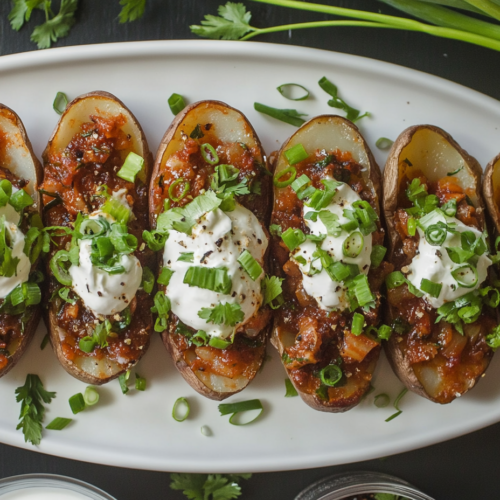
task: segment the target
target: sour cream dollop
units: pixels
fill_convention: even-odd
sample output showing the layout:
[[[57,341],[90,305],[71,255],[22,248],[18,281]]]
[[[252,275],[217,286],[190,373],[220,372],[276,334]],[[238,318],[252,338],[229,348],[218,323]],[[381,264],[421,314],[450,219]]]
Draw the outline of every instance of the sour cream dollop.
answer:
[[[130,303],[135,296],[142,280],[142,268],[138,259],[132,254],[121,256],[119,262],[124,268],[125,272],[121,274],[110,274],[103,270],[94,266],[90,259],[92,240],[79,240],[79,266],[72,265],[69,269],[69,273],[72,279],[72,288],[82,299],[85,305],[96,315],[112,315],[123,311]],[[130,209],[125,197],[126,190],[119,190],[111,196]],[[90,214],[89,218],[94,219],[104,216],[110,223],[117,222],[108,214],[98,210]]]
[[[422,279],[426,279],[436,283],[441,283],[442,287],[439,296],[435,298],[424,292],[424,299],[434,308],[438,308],[446,302],[452,301],[471,291],[478,289],[487,277],[487,268],[493,263],[486,254],[479,256],[476,268],[478,277],[476,285],[470,288],[460,287],[451,273],[465,264],[458,264],[452,261],[445,247],[461,247],[461,233],[468,231],[473,232],[476,238],[480,237],[482,233],[475,228],[466,225],[454,217],[449,217],[436,211],[431,224],[439,222],[455,225],[456,234],[447,232],[444,242],[439,246],[432,245],[426,240],[424,231],[419,227],[416,227],[420,237],[418,251],[408,268],[407,279],[416,287],[420,289]]]
[[[264,272],[254,282],[237,261],[243,251],[247,250],[259,263],[263,267],[264,255],[268,245],[268,240],[260,223],[253,213],[237,202],[234,211],[225,212],[218,208],[200,217],[192,230],[191,236],[175,230],[170,230],[163,256],[163,265],[174,271],[169,283],[166,294],[170,300],[173,313],[186,325],[197,330],[203,330],[210,336],[226,338],[233,334],[234,327],[222,324],[218,325],[209,323],[197,315],[202,308],[213,308],[220,303],[238,303],[245,317],[240,324],[244,323],[253,316],[262,303],[261,284]],[[225,267],[232,282],[232,289],[228,295],[195,286],[190,286],[183,282],[186,273],[190,266],[198,266],[211,268]],[[193,253],[193,263],[180,260],[181,253]]]
[[[19,285],[28,281],[31,268],[31,264],[28,257],[24,254],[25,237],[24,233],[19,229],[18,224],[20,220],[20,215],[9,203],[5,206],[0,208],[0,218],[5,216],[4,223],[5,230],[11,242],[12,253],[12,257],[19,259],[15,274],[10,277],[0,276],[0,298],[4,298]],[[12,192],[19,191],[14,186]]]
[[[324,310],[344,309],[350,306],[347,294],[347,290],[343,282],[333,281],[326,270],[322,269],[320,273],[310,275],[310,268],[321,269],[320,260],[313,260],[313,254],[316,250],[317,244],[307,239],[301,246],[294,250],[292,257],[299,267],[302,274],[304,290],[315,299],[319,307]],[[372,238],[371,234],[364,237],[363,245],[359,254],[354,258],[343,256],[343,242],[356,230],[349,232],[343,230],[338,237],[327,235],[325,239],[319,244],[320,248],[327,251],[335,262],[341,262],[347,264],[357,264],[360,272],[367,275],[371,264]],[[349,185],[342,183],[337,189],[336,193],[331,202],[325,209],[337,216],[339,224],[344,224],[350,221],[343,214],[343,210],[351,207],[354,202],[362,200],[359,196]],[[327,234],[327,229],[318,216],[317,221],[304,219],[305,223],[310,228],[310,233],[314,235]],[[304,217],[310,212],[314,210],[304,205]],[[306,264],[301,263],[295,259],[299,256],[306,260]]]

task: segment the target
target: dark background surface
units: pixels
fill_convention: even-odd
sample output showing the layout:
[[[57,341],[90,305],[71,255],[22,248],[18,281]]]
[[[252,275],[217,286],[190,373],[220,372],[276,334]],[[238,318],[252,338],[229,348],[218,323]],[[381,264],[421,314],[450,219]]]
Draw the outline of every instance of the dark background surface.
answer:
[[[265,499],[290,499],[311,482],[332,474],[352,470],[375,470],[399,476],[414,484],[438,500],[499,499],[498,481],[500,438],[500,423],[485,429],[445,443],[383,459],[342,466],[299,471],[257,474],[243,484],[243,498],[248,500]],[[257,37],[258,41],[289,44],[333,50],[387,61],[423,71],[457,82],[500,100],[500,53],[456,41],[441,39],[418,33],[364,28],[328,28],[294,31],[290,39],[287,32]],[[76,24],[68,36],[54,45],[61,46],[124,41],[195,38],[187,26],[198,23],[206,13],[216,14],[220,0],[147,0],[146,13],[141,20],[121,26],[117,19],[120,9],[119,0],[80,0]],[[0,478],[24,473],[45,472],[67,475],[93,483],[121,500],[182,499],[183,494],[169,490],[169,475],[165,473],[129,470],[67,460],[18,449],[0,444]],[[40,11],[33,14],[33,22],[18,33],[11,30],[7,18],[11,1],[0,0],[0,55],[35,50],[35,45],[29,41],[34,24],[42,21],[43,15]],[[261,27],[331,18],[325,15],[311,14],[245,1],[253,16],[251,25]],[[356,0],[342,1],[328,0],[331,5],[394,13],[392,9],[374,0]]]

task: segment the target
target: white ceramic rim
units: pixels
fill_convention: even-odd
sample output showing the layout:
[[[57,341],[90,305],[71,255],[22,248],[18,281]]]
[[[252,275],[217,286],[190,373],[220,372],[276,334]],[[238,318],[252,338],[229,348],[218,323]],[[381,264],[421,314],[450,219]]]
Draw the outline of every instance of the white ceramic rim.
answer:
[[[71,477],[53,474],[41,474],[34,473],[15,476],[0,479],[0,499],[6,494],[25,489],[42,488],[55,488],[78,493],[85,495],[92,500],[117,500],[104,491],[88,483]]]

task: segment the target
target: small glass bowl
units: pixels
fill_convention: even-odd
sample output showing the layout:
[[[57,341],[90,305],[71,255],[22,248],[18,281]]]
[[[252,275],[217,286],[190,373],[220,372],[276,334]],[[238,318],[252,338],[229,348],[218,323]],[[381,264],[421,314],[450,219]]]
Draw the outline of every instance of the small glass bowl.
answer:
[[[38,488],[55,488],[78,493],[92,500],[116,500],[116,499],[97,487],[82,481],[72,478],[64,476],[52,474],[26,474],[0,479],[0,500],[6,494],[22,490],[26,490]]]
[[[371,472],[352,472],[331,476],[314,483],[301,492],[296,496],[295,500],[342,500],[352,496],[364,494],[377,493],[388,493],[400,495],[409,500],[433,500],[432,498],[405,481],[393,476],[381,473]]]

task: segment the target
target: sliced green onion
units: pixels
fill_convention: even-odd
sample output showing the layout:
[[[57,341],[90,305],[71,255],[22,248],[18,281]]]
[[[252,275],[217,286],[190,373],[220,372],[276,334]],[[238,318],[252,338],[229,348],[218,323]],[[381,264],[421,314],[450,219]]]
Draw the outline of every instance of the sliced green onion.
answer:
[[[168,104],[172,113],[176,115],[185,108],[186,105],[184,99],[180,94],[174,93],[169,97],[168,102]]]
[[[69,253],[64,250],[59,250],[54,256],[51,260],[49,266],[53,273],[55,278],[62,284],[66,286],[71,286],[72,282],[71,276],[64,266],[60,264],[69,262]]]
[[[297,144],[289,149],[284,151],[284,154],[287,159],[288,163],[292,166],[308,158],[308,154],[302,144]]]
[[[337,215],[333,213],[328,210],[321,210],[319,213],[315,212],[309,212],[305,215],[309,215],[311,213],[317,213],[321,221],[324,225],[326,229],[329,236],[337,237],[340,236],[342,229],[338,221],[339,219]]]
[[[395,271],[391,273],[386,277],[386,285],[388,289],[391,289],[396,288],[402,285],[406,282],[406,279],[404,275],[399,271]]]
[[[297,196],[299,200],[309,199],[313,197],[318,190],[313,186],[311,185],[302,190],[297,192]],[[292,187],[293,189],[293,184]]]
[[[100,396],[96,388],[92,386],[88,386],[85,391],[83,397],[84,401],[87,406],[92,406],[98,403]]]
[[[332,99],[328,100],[328,105],[335,108],[344,110],[347,113],[346,118],[351,121],[355,122],[364,117],[369,115],[369,113],[365,113],[360,116],[360,111],[350,106],[342,99],[338,95],[338,90],[336,85],[329,81],[326,77],[322,77],[318,83],[321,88],[327,93],[331,95]]]
[[[293,109],[281,109],[275,108],[256,102],[255,101],[254,106],[255,110],[276,119],[292,125],[298,127],[300,127],[305,121],[302,117],[308,115]]]
[[[144,291],[149,294],[153,291],[155,280],[155,278],[151,270],[146,266],[145,265],[142,269],[143,273],[142,278],[142,283],[141,285]]]
[[[160,274],[157,281],[159,285],[160,284],[166,286],[168,286],[169,283],[171,278],[174,273],[175,272],[166,267],[162,267]]]
[[[447,176],[453,176],[460,172],[464,167],[465,166],[463,166],[451,172],[447,173]]]
[[[423,278],[421,281],[420,288],[421,291],[430,295],[431,297],[438,298],[440,294],[442,288],[442,284],[440,283],[436,283],[427,279]]]
[[[392,415],[385,420],[387,422],[391,421],[402,413],[402,410],[399,409],[399,402],[408,391],[405,387],[397,397],[394,403],[394,408],[398,411]]]
[[[217,166],[215,170],[218,172],[220,179],[220,183],[224,184],[233,181],[237,179],[239,174],[240,170],[232,165],[222,164]]]
[[[77,414],[85,409],[85,403],[83,395],[80,393],[78,393],[69,398],[69,404],[73,414]]]
[[[355,220],[349,220],[348,222],[341,224],[341,228],[347,232],[350,232],[358,228],[359,228],[359,223]]]
[[[354,283],[354,293],[359,304],[362,307],[366,305],[375,300],[375,298],[371,292],[367,276],[363,274],[360,274],[353,279]]]
[[[73,305],[79,300],[76,298],[71,298],[69,295],[71,291],[71,289],[67,287],[63,287],[59,289],[58,294],[61,299]]]
[[[10,198],[9,203],[17,212],[21,212],[25,208],[29,206],[33,205],[34,202],[30,195],[23,189],[21,189],[12,194]]]
[[[79,342],[79,349],[83,352],[87,353],[91,353],[94,349],[97,344],[97,342],[92,338],[94,337],[86,336],[82,338],[81,338]]]
[[[357,336],[361,334],[363,331],[365,320],[364,316],[362,314],[355,312],[353,316],[352,322],[351,333]]]
[[[146,378],[141,377],[138,373],[135,373],[135,386],[136,390],[143,391],[145,391],[146,390],[147,382]]]
[[[53,108],[56,113],[60,115],[62,115],[68,104],[68,99],[65,93],[59,91],[56,95],[53,102]]]
[[[416,233],[417,223],[416,219],[412,217],[409,217],[407,223],[407,227],[408,235],[411,236],[415,236]]]
[[[281,237],[282,235],[282,229],[280,225],[276,224],[271,224],[269,227],[269,232],[270,232],[272,236],[276,236]]]
[[[379,327],[377,334],[380,340],[388,340],[392,334],[392,328],[389,326],[384,324]]]
[[[159,251],[164,247],[169,235],[168,232],[166,232],[155,230],[150,231],[144,230],[142,236],[143,240],[152,251]]]
[[[446,238],[447,234],[447,230],[442,225],[434,224],[427,227],[425,231],[425,237],[429,244],[436,246],[442,245]]]
[[[208,426],[204,425],[203,425],[200,430],[203,435],[208,437],[211,436],[212,436],[212,432],[210,428]]]
[[[241,254],[237,260],[241,265],[245,271],[250,277],[254,281],[262,275],[263,269],[257,261],[251,254],[251,253],[246,250]]]
[[[40,348],[42,350],[44,350],[48,343],[50,338],[49,334],[47,333],[44,337],[41,343]]]
[[[276,88],[282,96],[289,100],[296,101],[306,100],[309,97],[310,93],[304,86],[294,83],[288,83],[280,85]],[[294,87],[301,89],[306,93],[297,97],[291,97],[294,93]]]
[[[223,339],[216,337],[211,337],[208,343],[209,346],[219,349],[223,350],[230,346],[232,343],[231,341],[227,341]]]
[[[478,279],[478,275],[477,270],[474,266],[470,264],[465,265],[460,267],[451,272],[452,276],[461,287],[466,288],[472,288],[477,285]]]
[[[191,187],[189,182],[184,180],[184,178],[178,178],[169,186],[168,193],[169,197],[172,201],[177,203],[181,201],[188,193]],[[183,184],[183,188],[181,193],[177,198],[174,194],[176,187],[181,184]]]
[[[292,189],[297,193],[303,188],[311,183],[310,179],[307,175],[303,174],[298,178],[291,184]]]
[[[440,207],[441,209],[447,216],[451,217],[455,217],[457,210],[457,203],[456,199],[452,199]]]
[[[231,415],[229,422],[233,425],[247,425],[257,420],[262,413],[263,409],[262,402],[258,399],[257,399],[229,404],[220,404],[218,407],[221,416],[227,415]],[[235,420],[236,415],[250,410],[260,410],[258,414],[251,420],[247,422],[240,423]]]
[[[227,269],[222,267],[218,268],[210,268],[198,266],[192,266],[187,269],[183,282],[190,286],[194,286],[225,294],[230,294],[232,287],[232,283],[231,278],[228,274]]]
[[[340,282],[345,280],[351,275],[349,266],[344,264],[340,262],[336,262],[329,266],[326,270],[328,274],[329,274],[333,281],[337,281]]]
[[[387,407],[390,403],[390,398],[387,394],[383,393],[376,395],[374,399],[374,405],[378,408],[383,408]]]
[[[130,376],[130,369],[126,372],[121,374],[118,379],[121,390],[123,394],[127,394],[129,391],[128,385],[128,381]]]
[[[478,291],[480,296],[481,296],[484,303],[489,306],[495,308],[500,304],[500,291],[496,288],[489,286]]]
[[[297,391],[290,380],[289,378],[285,379],[285,384],[286,390],[285,397],[294,397],[298,396],[298,392]]]
[[[379,267],[388,249],[381,245],[374,245],[372,248],[371,257],[370,255],[372,267],[375,268]]]
[[[101,211],[108,214],[113,218],[119,223],[122,224],[127,225],[130,217],[130,210],[117,199],[115,198],[109,198],[101,207]]]
[[[361,252],[363,248],[364,244],[364,239],[362,233],[358,231],[351,234],[344,240],[343,247],[343,252],[344,256],[351,258],[357,257]]]
[[[56,431],[62,430],[70,423],[72,422],[72,419],[60,417],[57,417],[49,423],[45,428],[48,430],[58,430]]]
[[[126,158],[125,161],[120,169],[117,173],[117,176],[129,182],[134,183],[137,175],[143,169],[144,163],[144,159],[140,156],[133,152],[130,152]]]
[[[376,142],[375,144],[377,148],[382,150],[386,150],[390,148],[394,142],[394,141],[385,137],[380,137]]]
[[[343,374],[341,369],[338,365],[330,364],[322,369],[319,373],[319,376],[323,384],[329,387],[335,386],[341,379]]]
[[[179,397],[175,402],[172,411],[172,417],[178,422],[182,422],[186,420],[189,416],[190,412],[190,406],[188,400],[184,397]]]
[[[179,262],[184,262],[193,263],[194,259],[194,252],[180,252],[180,255],[177,260]]]
[[[336,193],[337,188],[343,183],[330,179],[324,179],[320,182],[325,186],[324,190],[317,189],[310,199],[306,204],[307,205],[318,211],[325,208],[329,205]]]
[[[294,250],[303,243],[306,239],[306,237],[302,230],[297,228],[288,228],[282,235],[282,239],[290,251]]]
[[[201,154],[205,161],[211,165],[215,165],[219,162],[219,158],[215,149],[213,146],[207,143],[203,143],[200,147]]]
[[[284,188],[293,183],[296,177],[297,173],[295,167],[291,166],[280,172],[274,176],[273,181],[274,185],[278,188]],[[289,177],[284,181],[278,180],[289,174]]]

